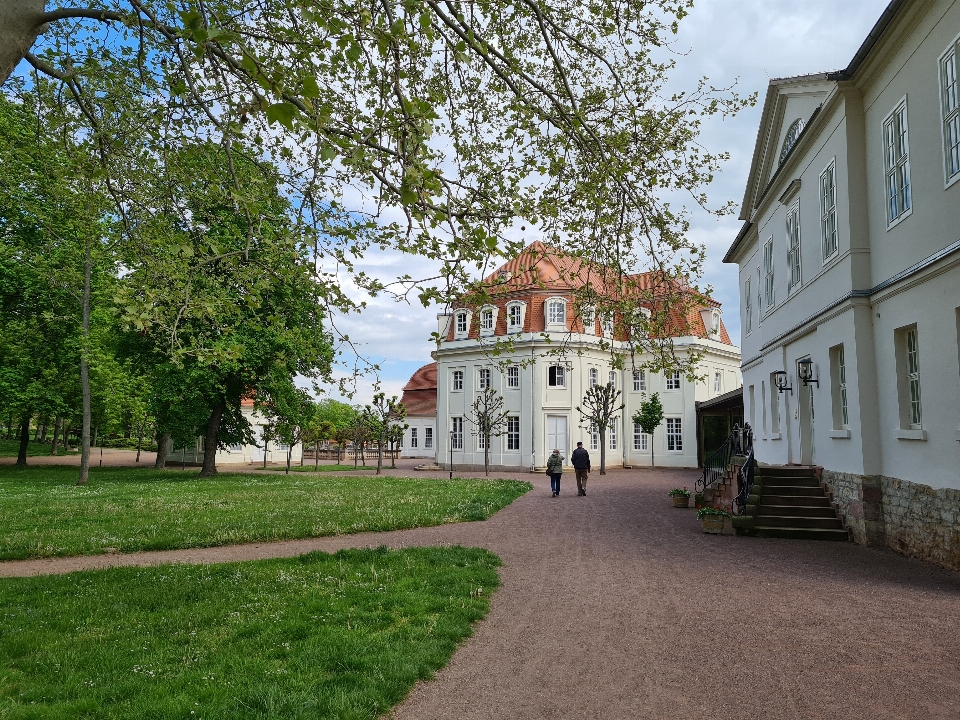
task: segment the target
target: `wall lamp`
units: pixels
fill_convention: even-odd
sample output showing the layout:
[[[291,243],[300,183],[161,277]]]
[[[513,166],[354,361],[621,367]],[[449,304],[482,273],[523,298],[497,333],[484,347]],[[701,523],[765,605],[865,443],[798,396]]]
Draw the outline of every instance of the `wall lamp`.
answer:
[[[788,386],[788,380],[787,373],[783,370],[774,372],[774,380],[779,393],[782,393],[789,390],[792,396],[793,390],[792,386]]]
[[[798,375],[804,386],[815,383],[819,389],[819,377],[813,378],[813,361],[809,358],[808,358],[797,361]]]

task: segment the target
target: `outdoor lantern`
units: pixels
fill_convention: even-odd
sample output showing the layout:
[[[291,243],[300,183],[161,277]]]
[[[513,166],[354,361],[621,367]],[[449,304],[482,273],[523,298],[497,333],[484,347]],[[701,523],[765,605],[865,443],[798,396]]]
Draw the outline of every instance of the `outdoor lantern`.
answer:
[[[776,387],[780,393],[789,390],[792,395],[792,386],[788,386],[787,372],[781,370],[774,373]]]
[[[819,378],[813,378],[813,363],[810,357],[797,361],[798,374],[801,381],[803,382],[804,386],[814,383],[819,387]]]

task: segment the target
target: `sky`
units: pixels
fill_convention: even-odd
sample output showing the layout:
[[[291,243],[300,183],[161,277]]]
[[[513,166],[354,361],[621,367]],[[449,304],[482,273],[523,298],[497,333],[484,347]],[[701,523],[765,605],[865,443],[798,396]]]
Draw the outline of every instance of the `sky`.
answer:
[[[705,75],[716,88],[736,83],[739,94],[758,93],[758,103],[732,119],[710,119],[704,123],[700,142],[711,152],[729,151],[731,159],[707,191],[712,206],[731,200],[741,202],[753,151],[768,79],[841,69],[847,66],[889,0],[716,0],[699,0],[691,14],[681,24],[675,50],[684,54],[678,61],[672,84],[675,88],[692,88]],[[370,298],[364,314],[338,320],[341,330],[346,330],[359,351],[380,364],[379,378],[383,392],[399,395],[415,369],[431,361],[430,353],[435,347],[428,337],[437,328],[437,309],[398,303],[386,297]],[[713,286],[714,298],[722,303],[724,323],[736,345],[740,338],[738,279],[737,266],[722,264],[722,258],[742,225],[735,215],[719,221],[703,212],[693,212],[691,238],[707,247],[707,262],[702,284]],[[418,277],[423,262],[400,254],[371,251],[358,267],[383,277],[408,273]],[[372,378],[360,380],[353,402],[368,402],[373,395]]]

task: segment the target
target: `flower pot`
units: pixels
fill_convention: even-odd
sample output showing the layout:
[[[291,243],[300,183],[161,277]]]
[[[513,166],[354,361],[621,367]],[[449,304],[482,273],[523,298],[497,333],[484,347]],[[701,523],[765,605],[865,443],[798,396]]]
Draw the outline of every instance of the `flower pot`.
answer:
[[[725,517],[718,515],[708,515],[701,518],[704,533],[715,534],[720,534],[723,532],[725,521]]]
[[[682,496],[673,496],[672,499],[673,499],[674,507],[679,508],[688,508],[690,498]]]

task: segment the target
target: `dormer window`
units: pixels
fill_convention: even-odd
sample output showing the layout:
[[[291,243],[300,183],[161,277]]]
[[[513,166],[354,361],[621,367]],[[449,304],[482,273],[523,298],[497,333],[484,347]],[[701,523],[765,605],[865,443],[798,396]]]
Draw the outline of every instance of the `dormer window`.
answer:
[[[546,324],[548,330],[566,330],[566,300],[562,298],[552,298],[546,301]]]
[[[490,306],[486,306],[480,310],[480,336],[489,336],[494,334],[498,312],[498,308]]]
[[[584,333],[593,335],[596,334],[596,312],[594,306],[584,306],[581,311],[582,322],[583,322]]]
[[[720,330],[720,315],[719,311],[715,310],[711,313],[711,334],[719,334]]]
[[[455,313],[454,320],[454,339],[465,339],[468,337],[470,328],[471,312],[467,310],[462,310]]]
[[[518,333],[522,332],[525,318],[526,303],[519,301],[513,301],[507,304],[507,333]]]
[[[602,331],[605,338],[611,339],[613,338],[614,330],[614,323],[612,317],[606,317],[601,319],[601,323]]]
[[[798,117],[792,124],[788,130],[784,140],[780,155],[779,163],[782,164],[798,140],[804,129],[804,121]]]

